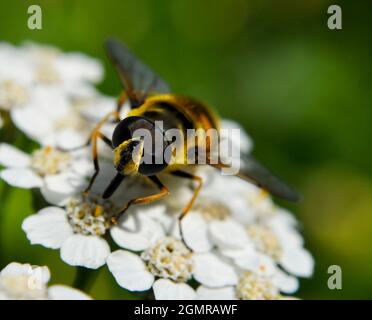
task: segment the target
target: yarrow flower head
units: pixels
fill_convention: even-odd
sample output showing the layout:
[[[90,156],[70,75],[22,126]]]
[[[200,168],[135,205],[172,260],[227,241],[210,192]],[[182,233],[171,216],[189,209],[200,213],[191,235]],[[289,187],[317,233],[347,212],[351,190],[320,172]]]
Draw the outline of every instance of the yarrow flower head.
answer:
[[[32,188],[39,188],[46,199],[50,202],[56,204],[61,204],[71,195],[75,194],[76,191],[82,189],[86,183],[85,177],[92,169],[91,161],[80,153],[72,154],[64,152],[50,146],[43,147],[32,152],[31,154],[27,154],[6,143],[0,143],[0,165],[5,167],[0,173],[0,177],[12,186],[29,189]]]
[[[166,211],[165,205],[157,205],[157,206],[143,210],[137,208],[133,213],[122,220],[120,224],[112,229],[111,234],[118,245],[124,248],[111,253],[107,260],[108,266],[119,285],[131,291],[144,291],[153,288],[156,298],[162,298],[165,294],[170,297],[174,294],[173,289],[178,292],[174,297],[184,298],[180,295],[183,291],[189,299],[194,296],[194,291],[188,283],[192,278],[208,286],[221,287],[235,283],[236,276],[232,267],[215,252],[197,253],[190,250],[182,240],[178,232],[172,232],[168,225],[176,221]]]
[[[81,196],[71,198],[66,205],[64,209],[57,207],[48,207],[43,209],[36,214],[30,216],[24,220],[22,227],[31,243],[34,244],[40,244],[47,248],[56,249],[61,249],[61,256],[62,260],[71,265],[82,266],[95,269],[105,264],[106,259],[110,252],[109,246],[107,242],[103,237],[111,225],[110,215],[114,213],[112,205],[93,196],[86,197]]]
[[[48,198],[64,207],[54,206],[47,207],[28,217],[23,222],[22,227],[31,243],[38,244],[51,249],[60,249],[61,259],[71,265],[95,269],[104,265],[111,250],[106,238],[111,234],[112,238],[120,245],[121,241],[121,234],[126,231],[115,225],[115,218],[118,213],[120,208],[126,200],[119,194],[115,197],[109,200],[102,199],[102,193],[106,185],[100,182],[102,180],[107,181],[107,175],[113,171],[113,168],[107,172],[107,166],[102,166],[102,174],[98,177],[96,187],[91,193],[87,194],[81,192],[81,187],[71,191],[72,195],[61,191],[59,194],[56,186],[54,190],[44,191]],[[151,228],[151,224],[146,227]]]
[[[173,280],[177,282],[184,282],[190,279],[193,271],[193,264],[191,259],[192,255],[191,251],[186,247],[182,241],[169,237],[160,240],[152,247],[142,253],[141,257],[146,264],[150,272],[154,275],[159,277]]]

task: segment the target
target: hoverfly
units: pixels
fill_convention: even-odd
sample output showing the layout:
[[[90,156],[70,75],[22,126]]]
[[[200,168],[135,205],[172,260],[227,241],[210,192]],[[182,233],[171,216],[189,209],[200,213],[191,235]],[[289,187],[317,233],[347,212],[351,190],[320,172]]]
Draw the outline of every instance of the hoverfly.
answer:
[[[155,194],[130,200],[114,218],[115,222],[131,205],[147,203],[163,198],[169,194],[169,189],[158,179],[158,174],[163,172],[195,182],[194,194],[179,216],[179,223],[192,206],[202,186],[202,178],[198,176],[183,170],[177,161],[169,162],[166,158],[165,150],[169,143],[163,131],[174,128],[180,129],[182,133],[191,128],[207,130],[211,128],[218,129],[218,119],[208,107],[195,99],[171,93],[168,85],[149,68],[140,61],[124,44],[114,39],[109,39],[105,44],[106,51],[118,74],[124,88],[123,92],[118,100],[117,109],[102,119],[96,126],[91,135],[92,151],[95,171],[85,192],[90,190],[99,171],[99,167],[97,151],[97,140],[101,138],[114,152],[114,165],[117,172],[101,196],[105,199],[110,198],[121,183],[128,175],[135,174],[143,175],[153,182],[160,191]],[[242,165],[236,175],[253,183],[272,194],[290,201],[298,201],[298,194],[249,155],[243,153],[241,157]],[[140,162],[145,155],[155,158],[153,154],[144,147],[140,139],[134,138],[133,133],[139,129],[145,129],[164,140],[164,152],[160,153],[163,161],[150,163]],[[118,121],[111,139],[104,135],[99,129],[113,117]],[[128,115],[123,119],[119,119],[120,111],[125,101],[129,101],[131,109]],[[225,166],[221,163],[212,165],[219,170]],[[161,120],[165,128],[158,127],[155,122]],[[208,156],[208,146],[198,145],[206,150]]]

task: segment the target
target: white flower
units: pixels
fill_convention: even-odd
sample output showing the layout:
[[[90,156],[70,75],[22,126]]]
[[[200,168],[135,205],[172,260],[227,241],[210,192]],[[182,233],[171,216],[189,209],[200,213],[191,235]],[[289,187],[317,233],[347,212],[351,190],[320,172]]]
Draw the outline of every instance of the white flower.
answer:
[[[89,135],[97,121],[109,112],[114,110],[116,104],[113,98],[108,98],[95,95],[88,98],[78,100],[73,102],[60,90],[56,88],[38,87],[34,87],[29,102],[22,107],[12,110],[11,117],[15,125],[29,137],[34,140],[43,145],[47,145],[58,146],[65,149],[72,148],[83,145],[87,142]],[[94,120],[93,117],[83,116],[88,113],[97,115]]]
[[[15,108],[20,107],[26,104],[28,100],[30,95],[30,91],[29,84],[23,80],[17,80],[9,78],[7,79],[0,80],[0,108],[7,111],[12,110]]]
[[[237,280],[235,285],[232,285],[220,287],[209,287],[201,284],[196,290],[183,283],[176,283],[167,279],[157,279],[153,285],[154,296],[158,300],[239,300],[276,300],[290,298],[287,296],[283,296],[280,292],[279,288],[273,278],[260,274],[255,273],[248,271],[237,273]]]
[[[100,62],[80,53],[63,53],[55,48],[49,46],[33,44],[29,43],[17,48],[7,44],[2,43],[0,47],[0,108],[11,111],[15,108],[20,107],[30,102],[34,89],[41,86],[52,91],[58,90],[66,96],[72,98],[90,96],[97,92],[90,84],[101,81],[103,74],[103,69]]]
[[[198,299],[219,300],[233,300],[237,299],[244,300],[272,300],[283,299],[287,296],[283,296],[282,293],[286,294],[295,292],[298,288],[299,284],[297,279],[286,274],[282,271],[266,257],[261,255],[257,257],[258,261],[256,266],[249,269],[249,271],[238,268],[236,269],[238,281],[234,286],[227,286],[219,288],[210,287],[203,285],[199,286],[196,291]]]
[[[260,275],[258,275],[252,272],[247,271],[240,274],[238,281],[235,287],[229,286],[222,288],[214,289],[216,288],[209,288],[205,286],[199,286],[196,292],[198,299],[219,300],[234,300],[238,299],[243,300],[276,300],[281,298],[280,292],[270,278]]]
[[[210,250],[215,244],[212,239],[210,230],[211,224],[215,221],[238,221],[245,224],[254,221],[259,217],[264,216],[270,216],[274,210],[274,205],[267,193],[252,185],[234,176],[221,176],[214,168],[199,168],[195,173],[203,178],[203,186],[193,207],[182,221],[182,228],[186,244],[196,252],[205,252]],[[181,212],[182,208],[192,196],[191,190],[186,187],[178,187],[176,194],[172,194],[166,201],[170,207],[170,211]],[[177,201],[178,205],[173,204]]]
[[[60,51],[55,47],[37,44],[28,42],[18,49],[23,53],[23,56],[33,65],[34,81],[45,84],[57,84],[62,87],[73,88],[73,86],[82,82],[87,82],[96,83],[102,80],[103,74],[103,69],[101,64],[99,61],[81,53],[64,53]]]
[[[13,108],[21,106],[28,101],[29,89],[32,84],[32,68],[30,64],[23,56],[20,50],[17,48],[5,43],[1,43],[0,46],[0,109],[7,110],[12,110]]]
[[[65,148],[71,148],[85,143],[95,122],[91,123],[82,117],[79,110],[81,100],[88,99],[95,102],[97,117],[102,115],[102,107],[101,96],[92,85],[102,79],[103,69],[100,63],[96,60],[79,53],[63,53],[53,47],[28,43],[17,48],[7,44],[1,43],[0,48],[0,108],[10,112],[11,118],[18,128],[25,132],[28,136],[43,145],[58,145]],[[116,103],[112,102],[112,111]]]
[[[29,264],[21,264],[13,261],[0,271],[0,299],[3,300],[51,300],[90,300],[91,298],[84,293],[76,289],[62,285],[54,285],[47,287],[50,277],[50,270],[46,267],[32,266]]]
[[[175,299],[184,300],[195,300],[199,299],[204,300],[273,300],[290,298],[288,296],[284,296],[279,292],[283,290],[279,286],[283,284],[278,279],[266,274],[253,272],[249,271],[235,270],[236,274],[236,280],[234,285],[229,285],[217,287],[201,285],[195,290],[189,286],[183,283],[176,283],[168,279],[157,279],[153,285],[154,294],[156,299],[161,300]],[[298,286],[296,281],[292,283],[292,287]],[[288,283],[290,283],[288,280],[284,280]]]
[[[271,198],[267,192],[248,182],[235,176],[226,175],[222,175],[214,168],[206,167],[208,168],[202,168],[197,171],[197,174],[203,177],[203,187],[200,193],[200,198],[207,198],[218,203],[224,202],[224,204],[229,210],[234,219],[243,223],[249,223],[260,217],[270,216],[274,210],[275,206]]]
[[[44,147],[35,151],[30,155],[23,152],[6,143],[0,143],[0,165],[7,167],[0,171],[0,177],[12,186],[23,188],[40,188],[47,200],[53,203],[59,203],[68,196],[83,188],[86,184],[85,177],[91,170],[91,163],[79,153],[73,154],[63,152],[49,146]]]
[[[54,170],[59,161],[45,160],[42,148],[40,160],[31,159],[8,145],[4,145],[2,153],[0,147],[0,158],[3,164],[11,164],[10,159],[19,159],[12,163],[17,167],[3,170],[0,175],[9,182],[14,182],[21,169],[30,172],[42,181],[38,186],[42,185],[41,191],[48,202],[65,207],[48,207],[29,217],[24,220],[22,227],[31,243],[54,249],[61,249],[61,257],[67,264],[92,268],[97,268],[104,265],[110,249],[105,237],[112,228],[112,217],[117,214],[122,206],[133,197],[138,196],[138,192],[147,190],[144,188],[138,188],[135,186],[143,187],[138,181],[131,187],[132,182],[130,176],[115,193],[110,200],[104,200],[101,196],[111,178],[116,174],[112,163],[101,161],[100,166],[101,170],[88,196],[81,193],[86,185],[86,176],[90,177],[91,172],[87,173],[86,163],[88,160],[84,155],[79,168],[79,161],[74,159],[73,168],[59,174],[40,176],[37,172],[38,168],[45,170],[50,167]],[[121,245],[127,241],[132,241],[137,247],[145,245],[137,239],[141,240],[141,233],[135,230],[126,237],[125,230],[115,227],[112,233],[113,239]],[[156,229],[146,221],[145,226],[149,232],[156,233]],[[15,170],[6,176],[7,170]]]
[[[95,269],[100,267],[105,264],[106,259],[110,252],[110,248],[107,242],[103,236],[111,226],[111,217],[117,211],[111,203],[94,196],[81,196],[71,198],[64,209],[56,207],[48,207],[41,210],[37,213],[28,217],[23,221],[22,228],[26,233],[26,235],[32,244],[39,244],[52,249],[60,249],[61,259],[71,265]]]
[[[229,285],[233,285],[237,283],[237,276],[234,269],[220,257],[214,253],[193,253],[186,247],[182,241],[169,236],[164,236],[151,245],[139,255],[126,250],[118,250],[110,254],[107,260],[107,264],[111,272],[120,286],[131,291],[144,291],[153,288],[156,298],[163,299],[173,296],[173,299],[188,299],[192,298],[192,288],[186,283],[192,278],[205,285],[213,287],[220,287]]]
[[[293,220],[286,212],[279,210],[275,214],[266,221],[247,224],[245,226],[232,219],[225,221],[214,221],[211,226],[211,236],[222,254],[232,259],[236,265],[240,268],[254,272],[263,273],[273,278],[283,292],[290,293],[296,291],[298,285],[295,277],[286,274],[278,268],[278,264],[286,271],[294,276],[303,277],[308,277],[312,275],[314,263],[313,259],[307,250],[303,248],[303,241],[295,228]]]
[[[176,283],[167,279],[159,279],[154,282],[153,287],[154,295],[156,300],[195,300],[197,297],[195,290],[188,285],[184,283]]]

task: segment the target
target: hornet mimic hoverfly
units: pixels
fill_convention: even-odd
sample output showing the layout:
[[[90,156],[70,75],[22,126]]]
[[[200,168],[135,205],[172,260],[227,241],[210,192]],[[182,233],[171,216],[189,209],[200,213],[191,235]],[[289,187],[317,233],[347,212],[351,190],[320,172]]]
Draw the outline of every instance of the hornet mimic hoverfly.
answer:
[[[102,196],[105,199],[109,198],[128,175],[137,174],[145,176],[157,186],[159,192],[155,194],[130,200],[113,218],[114,223],[131,205],[147,203],[160,199],[169,194],[168,188],[161,182],[157,175],[162,172],[168,172],[172,175],[196,182],[193,195],[179,217],[179,223],[192,206],[202,186],[202,178],[186,171],[182,170],[181,161],[171,160],[164,150],[169,149],[170,143],[163,131],[175,128],[185,133],[187,129],[198,129],[207,130],[211,128],[218,129],[218,120],[212,111],[202,103],[192,98],[171,93],[168,85],[158,76],[138,59],[124,44],[114,39],[108,39],[105,44],[106,51],[118,74],[124,89],[118,101],[117,109],[109,114],[100,121],[93,130],[88,144],[92,144],[92,149],[95,171],[85,192],[90,190],[99,172],[99,167],[97,149],[97,140],[101,138],[114,152],[114,163],[117,173],[108,185]],[[236,175],[253,183],[272,194],[290,201],[298,201],[298,194],[276,177],[249,155],[242,153],[240,170]],[[147,149],[142,140],[134,136],[134,131],[144,129],[151,133],[153,139],[163,139],[163,149],[157,156],[152,149]],[[113,118],[117,123],[111,139],[104,135],[100,130],[104,124]],[[127,117],[120,119],[120,111],[124,103],[129,101],[131,109]],[[221,163],[206,163],[220,170],[227,165]],[[141,161],[146,155],[155,160],[161,160],[148,163]],[[204,148],[208,158],[209,149],[208,145],[197,146]],[[164,128],[157,126],[158,121],[162,121]],[[188,156],[186,151],[182,157]]]

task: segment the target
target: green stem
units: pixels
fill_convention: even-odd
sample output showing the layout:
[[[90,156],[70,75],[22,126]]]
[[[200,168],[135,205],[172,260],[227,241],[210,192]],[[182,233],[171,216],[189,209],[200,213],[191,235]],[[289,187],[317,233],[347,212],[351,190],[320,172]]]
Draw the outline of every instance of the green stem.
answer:
[[[73,287],[78,289],[86,293],[89,293],[95,282],[99,273],[99,270],[89,269],[82,267],[76,267],[76,271],[75,278],[73,283]]]

